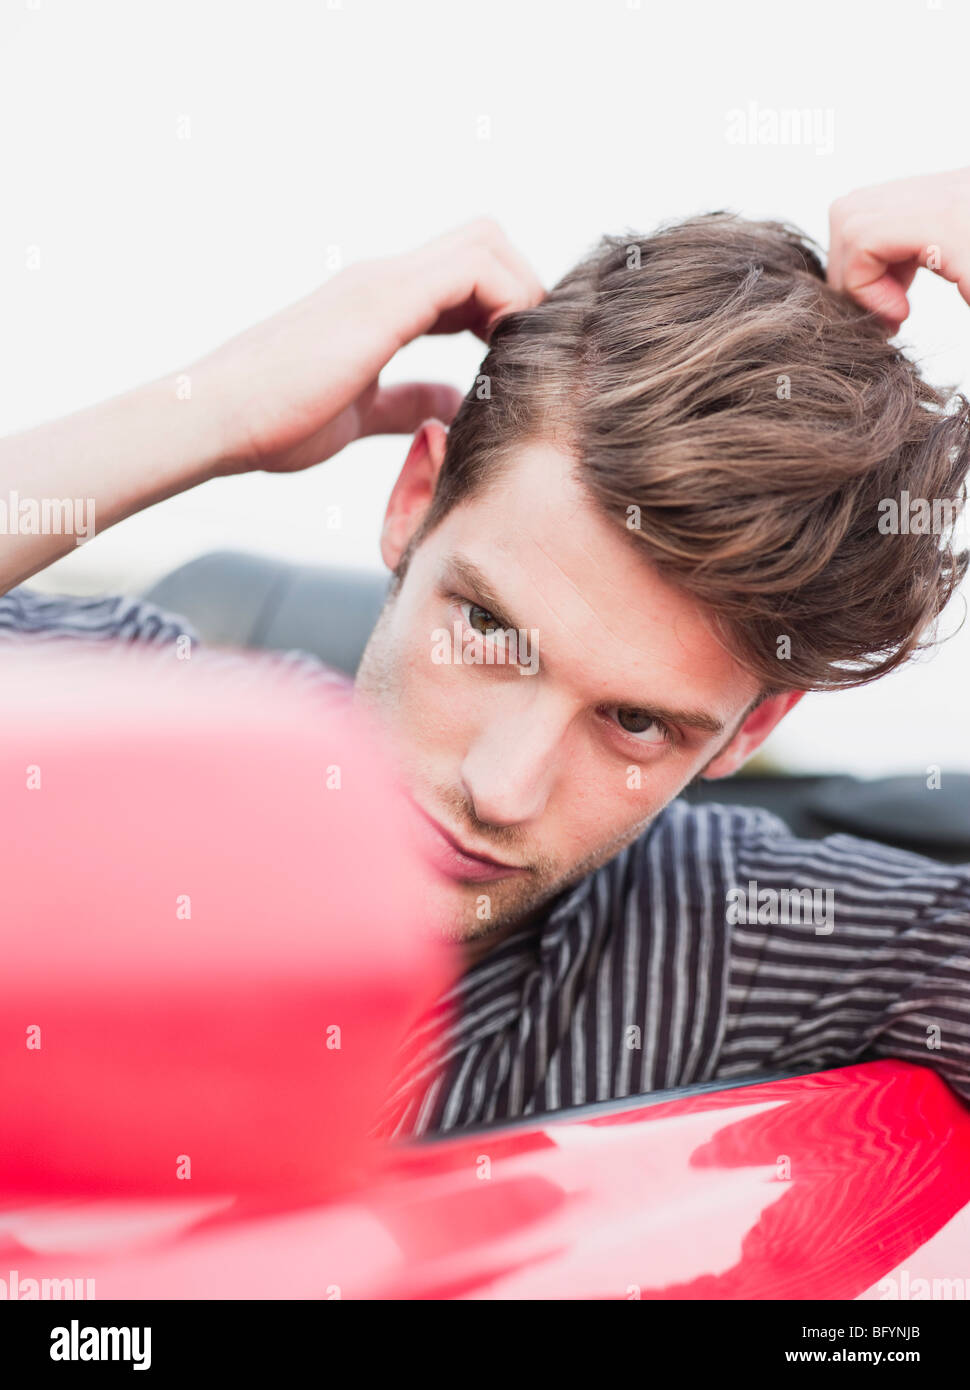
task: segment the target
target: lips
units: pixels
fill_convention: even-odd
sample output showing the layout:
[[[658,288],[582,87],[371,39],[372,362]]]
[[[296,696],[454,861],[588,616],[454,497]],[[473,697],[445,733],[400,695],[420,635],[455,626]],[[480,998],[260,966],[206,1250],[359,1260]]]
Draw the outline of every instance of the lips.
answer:
[[[446,830],[416,804],[412,803],[419,814],[416,818],[421,847],[434,866],[447,877],[456,881],[484,882],[521,875],[527,872],[524,868],[505,864],[467,850]]]

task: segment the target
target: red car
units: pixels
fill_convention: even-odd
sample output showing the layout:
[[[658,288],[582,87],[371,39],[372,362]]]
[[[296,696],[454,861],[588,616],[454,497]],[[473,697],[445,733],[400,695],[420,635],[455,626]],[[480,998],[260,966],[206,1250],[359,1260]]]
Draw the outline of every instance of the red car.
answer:
[[[223,1199],[114,1198],[33,1202],[4,1211],[5,1261],[24,1281],[85,1277],[102,1298],[386,1299],[897,1299],[964,1298],[970,1291],[970,1118],[942,1081],[923,1067],[877,1062],[817,1074],[611,1102],[440,1140],[388,1148],[359,1184],[326,1201],[267,1211]]]
[[[52,681],[35,655],[29,669],[7,668],[0,780],[7,873],[0,1015],[5,1021],[1,1067],[0,1238],[5,1296],[105,1298],[909,1299],[965,1297],[970,1290],[970,1113],[931,1069],[883,1061],[623,1099],[416,1143],[388,1145],[367,1139],[368,1125],[392,1073],[393,1047],[407,1020],[448,978],[442,947],[422,934],[413,865],[399,833],[400,807],[379,755],[344,714],[254,678],[228,702],[218,674],[161,672],[161,657],[73,666],[70,683]],[[382,843],[382,874],[371,873],[368,844]],[[341,790],[325,789],[339,750]]]

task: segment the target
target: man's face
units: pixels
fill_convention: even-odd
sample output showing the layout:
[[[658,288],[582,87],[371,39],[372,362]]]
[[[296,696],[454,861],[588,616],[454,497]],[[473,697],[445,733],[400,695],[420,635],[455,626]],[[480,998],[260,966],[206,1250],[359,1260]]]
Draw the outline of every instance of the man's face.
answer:
[[[487,948],[557,892],[619,853],[700,770],[719,776],[734,769],[783,714],[762,704],[737,730],[759,687],[714,638],[709,619],[693,600],[663,582],[622,528],[599,512],[571,475],[572,459],[548,444],[529,444],[505,474],[473,500],[459,505],[412,551],[402,584],[382,612],[359,668],[355,697],[374,712],[388,733],[416,806],[466,849],[514,868],[493,868],[461,858],[420,816],[434,864],[429,907],[445,937]],[[440,424],[419,432],[389,505],[383,541],[386,562],[394,569],[427,508],[446,438]],[[499,635],[506,629],[525,630],[519,647]]]

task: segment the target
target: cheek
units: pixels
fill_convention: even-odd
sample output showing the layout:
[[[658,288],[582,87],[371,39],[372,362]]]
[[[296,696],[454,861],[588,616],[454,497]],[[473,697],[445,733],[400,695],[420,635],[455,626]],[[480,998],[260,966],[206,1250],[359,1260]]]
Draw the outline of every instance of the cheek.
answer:
[[[484,710],[487,693],[483,683],[475,683],[476,672],[450,658],[454,645],[452,628],[443,627],[439,618],[435,623],[418,620],[395,639],[395,703],[398,715],[421,740],[437,750],[461,754],[471,739],[480,710]],[[442,642],[439,634],[447,630],[448,642]]]
[[[704,765],[705,758],[695,750],[689,752],[681,746],[657,758],[645,757],[638,761],[635,753],[618,757],[607,757],[587,749],[570,759],[569,783],[563,789],[562,820],[578,859],[593,848],[613,846],[615,853],[632,841],[667,805],[679,795]]]
[[[592,738],[573,739],[545,819],[544,830],[563,864],[579,864],[591,859],[602,863],[630,843],[685,785],[692,773],[684,767],[683,756],[636,762],[633,756],[626,758],[609,754]]]

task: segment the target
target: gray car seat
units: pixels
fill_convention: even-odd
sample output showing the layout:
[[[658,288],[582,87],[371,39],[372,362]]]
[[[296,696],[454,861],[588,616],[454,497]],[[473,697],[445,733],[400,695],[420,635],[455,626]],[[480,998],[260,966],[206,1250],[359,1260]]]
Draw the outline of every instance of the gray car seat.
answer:
[[[235,551],[210,552],[181,566],[153,585],[143,597],[188,619],[207,644],[278,650],[299,649],[313,654],[332,667],[354,676],[365,645],[385,599],[390,577],[387,573],[300,565]]]

